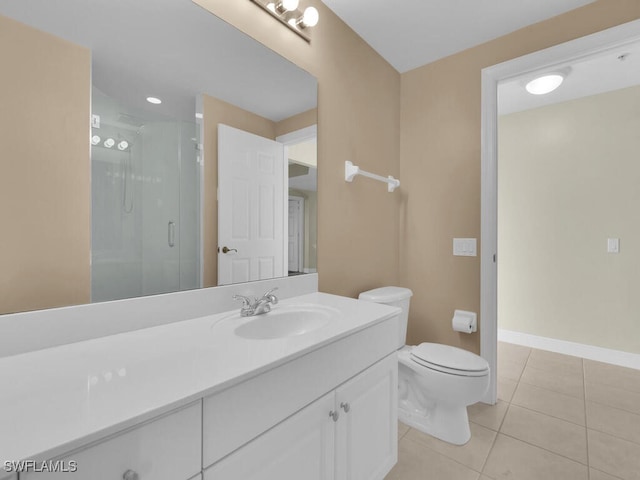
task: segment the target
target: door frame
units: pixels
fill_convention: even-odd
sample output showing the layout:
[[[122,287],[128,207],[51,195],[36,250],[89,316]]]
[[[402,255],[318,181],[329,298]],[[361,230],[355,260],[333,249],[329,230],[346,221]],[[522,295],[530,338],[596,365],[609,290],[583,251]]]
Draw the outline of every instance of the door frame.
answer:
[[[497,89],[500,82],[543,69],[550,69],[571,62],[579,61],[589,56],[618,50],[630,44],[640,41],[640,19],[624,24],[482,69],[481,76],[481,224],[481,314],[482,324],[480,332],[481,342],[481,356],[487,360],[493,373],[490,377],[490,387],[482,401],[489,404],[495,404],[497,399],[497,252],[497,198],[498,176],[497,139],[498,129],[497,125],[498,109]]]
[[[289,201],[293,200],[297,203],[299,208],[298,215],[299,219],[298,223],[299,227],[298,232],[298,247],[297,272],[303,272],[304,266],[304,245],[305,223],[305,214],[304,210],[305,206],[305,201],[304,197],[299,196],[295,195],[289,195]]]

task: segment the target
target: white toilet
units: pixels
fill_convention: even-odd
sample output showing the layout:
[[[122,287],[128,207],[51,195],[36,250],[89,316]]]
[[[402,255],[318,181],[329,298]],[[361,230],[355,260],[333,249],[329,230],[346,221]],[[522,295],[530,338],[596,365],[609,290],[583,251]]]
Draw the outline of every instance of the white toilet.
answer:
[[[431,343],[422,343],[416,346],[405,346],[411,290],[399,287],[384,287],[361,293],[358,299],[401,307],[403,312],[400,317],[398,350],[399,372],[398,378],[399,388],[398,416],[400,421],[417,429],[447,442],[458,445],[465,444],[471,437],[466,407],[479,401],[485,393],[489,385],[490,366],[482,357],[462,349],[446,345]]]

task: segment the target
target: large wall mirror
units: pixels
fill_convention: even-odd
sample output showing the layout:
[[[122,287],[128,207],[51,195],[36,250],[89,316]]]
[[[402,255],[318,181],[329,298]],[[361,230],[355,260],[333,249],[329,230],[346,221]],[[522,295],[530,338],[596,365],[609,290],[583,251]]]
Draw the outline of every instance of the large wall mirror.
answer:
[[[3,108],[0,112],[0,178],[0,206],[5,227],[0,259],[0,314],[171,292],[234,282],[314,272],[316,267],[316,154],[317,82],[314,77],[189,0],[135,0],[104,2],[81,0],[3,0],[0,4],[0,60],[4,68],[0,84]],[[229,256],[239,258],[238,246],[218,244],[218,221],[227,216],[218,211],[218,191],[233,183],[233,178],[218,175],[218,130],[220,124],[282,145],[280,191],[256,199],[257,213],[249,212],[242,220],[249,232],[256,229],[246,222],[262,221],[258,234],[265,234],[265,219],[275,222],[282,268],[264,268],[226,280],[218,277],[218,266]],[[277,220],[270,219],[264,208],[275,197],[280,198]],[[258,151],[258,172],[266,164]],[[236,192],[232,208],[243,198]],[[241,220],[232,219],[231,227],[237,227]],[[257,265],[264,267],[263,254]]]

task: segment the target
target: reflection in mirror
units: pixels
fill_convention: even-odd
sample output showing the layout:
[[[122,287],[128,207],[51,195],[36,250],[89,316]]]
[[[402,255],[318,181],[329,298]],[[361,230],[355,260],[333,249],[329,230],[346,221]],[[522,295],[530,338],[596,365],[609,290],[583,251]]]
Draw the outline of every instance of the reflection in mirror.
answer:
[[[3,109],[0,115],[1,168],[0,201],[4,221],[9,225],[0,259],[0,314],[177,291],[217,284],[217,135],[210,133],[221,123],[250,131],[242,121],[250,114],[273,124],[271,132],[255,132],[271,139],[316,124],[317,81],[312,76],[188,0],[174,0],[111,2],[88,2],[84,0],[4,0],[0,5],[0,59],[3,65],[0,87],[3,94]],[[297,246],[306,252],[316,241],[310,240],[308,246],[301,242]],[[316,259],[308,261],[305,271],[313,271]],[[315,223],[315,212],[301,221]],[[155,96],[161,103],[151,103],[146,98]],[[303,228],[304,236],[316,226]]]

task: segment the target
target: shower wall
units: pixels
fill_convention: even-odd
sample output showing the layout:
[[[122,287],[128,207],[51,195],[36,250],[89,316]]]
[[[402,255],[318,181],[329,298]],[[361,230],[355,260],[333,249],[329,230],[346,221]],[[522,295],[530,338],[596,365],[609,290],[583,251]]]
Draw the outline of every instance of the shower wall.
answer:
[[[197,134],[195,124],[168,119],[146,119],[138,112],[126,112],[120,105],[94,89],[93,114],[100,114],[100,128],[93,128],[92,134],[101,136],[101,142],[92,148],[92,301],[97,302],[198,288],[199,188],[199,166],[197,162]],[[105,138],[114,138],[116,146],[109,148],[104,147]],[[123,139],[128,142],[128,148],[120,151],[116,145]]]

